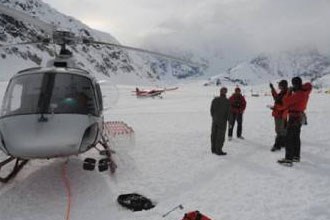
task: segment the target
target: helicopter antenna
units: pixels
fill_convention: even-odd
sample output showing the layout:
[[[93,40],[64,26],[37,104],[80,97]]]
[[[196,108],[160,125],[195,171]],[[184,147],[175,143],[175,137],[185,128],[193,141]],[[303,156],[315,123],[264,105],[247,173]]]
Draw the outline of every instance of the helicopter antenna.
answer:
[[[190,65],[200,67],[204,65],[202,64],[190,61],[185,59],[170,55],[165,54],[158,52],[153,51],[139,48],[128,46],[111,43],[98,41],[94,41],[87,39],[82,39],[82,43],[85,44],[93,44],[106,45],[115,47],[125,49],[142,53],[156,55],[156,56],[165,58],[173,61],[177,61],[183,63],[189,64]]]

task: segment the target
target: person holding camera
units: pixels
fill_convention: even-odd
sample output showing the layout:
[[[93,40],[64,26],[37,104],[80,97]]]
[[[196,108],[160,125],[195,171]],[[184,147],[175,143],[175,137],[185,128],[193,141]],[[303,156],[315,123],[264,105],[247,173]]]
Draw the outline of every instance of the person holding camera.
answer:
[[[229,98],[230,104],[230,108],[229,125],[228,136],[228,140],[232,140],[233,131],[235,123],[236,120],[237,122],[237,132],[236,134],[238,139],[244,139],[242,135],[242,130],[243,114],[245,110],[246,106],[246,101],[244,97],[241,93],[241,89],[238,87],[236,88],[235,89],[235,93]]]
[[[272,115],[274,118],[276,135],[275,142],[271,150],[273,152],[281,149],[281,147],[285,147],[285,143],[287,122],[288,109],[283,109],[283,100],[287,94],[288,92],[288,82],[285,80],[281,80],[278,84],[279,92],[276,91],[272,83],[270,83],[271,92],[274,100],[274,106],[271,107],[272,111]]]
[[[294,162],[300,162],[300,157],[301,141],[300,139],[301,127],[303,123],[305,115],[304,112],[305,111],[312,88],[312,84],[308,83],[302,84],[302,79],[299,77],[293,77],[291,81],[293,86],[289,90],[288,94],[283,100],[283,109],[288,109],[288,120],[286,140],[286,147],[285,158],[278,160],[278,163],[284,165],[288,166],[292,166]]]

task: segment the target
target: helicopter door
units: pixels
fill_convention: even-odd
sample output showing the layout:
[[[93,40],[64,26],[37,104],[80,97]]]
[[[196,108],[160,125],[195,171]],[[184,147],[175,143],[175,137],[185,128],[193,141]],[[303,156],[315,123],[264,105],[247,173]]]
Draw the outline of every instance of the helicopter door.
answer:
[[[13,88],[12,93],[12,97],[9,101],[8,106],[9,107],[8,111],[15,111],[19,109],[22,104],[21,101],[21,97],[23,93],[23,89],[22,85],[18,84],[16,84]]]
[[[26,75],[13,78],[9,83],[8,87],[5,94],[2,107],[1,116],[20,115],[30,114],[34,114],[38,112],[38,105],[41,92],[40,92],[43,79],[42,74],[33,74],[31,75]]]

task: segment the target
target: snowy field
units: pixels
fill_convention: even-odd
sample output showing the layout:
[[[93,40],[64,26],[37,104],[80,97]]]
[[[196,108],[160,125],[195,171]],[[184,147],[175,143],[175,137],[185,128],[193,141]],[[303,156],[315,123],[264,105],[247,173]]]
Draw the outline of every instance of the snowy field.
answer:
[[[148,219],[181,220],[185,212],[198,210],[215,220],[330,220],[330,122],[330,95],[312,93],[307,113],[309,125],[302,128],[302,161],[290,168],[277,165],[276,160],[284,157],[284,151],[274,153],[270,151],[275,135],[273,121],[270,110],[266,108],[266,104],[273,104],[270,96],[251,97],[246,88],[247,108],[243,123],[243,134],[245,140],[234,139],[225,143],[224,149],[229,155],[220,157],[210,153],[210,137],[211,121],[209,110],[211,101],[218,92],[217,87],[203,87],[200,82],[180,85],[178,90],[166,93],[163,99],[138,99],[131,95],[132,86],[119,86],[119,98],[117,104],[109,109],[105,115],[106,120],[119,120],[125,122],[135,130],[135,144],[119,143],[115,146],[116,154],[115,159],[119,166],[114,176],[105,173],[82,171],[82,160],[94,152],[76,157],[69,158],[67,172],[72,192],[70,220],[109,220]],[[67,203],[67,194],[63,179],[64,159],[31,161],[13,181],[6,185],[0,185],[0,220],[54,220],[65,219]],[[119,194],[136,192],[151,198],[157,206],[152,210],[139,212],[131,212],[119,206],[116,201]],[[184,210],[176,210],[163,219],[162,215],[179,204],[184,205]],[[1,84],[1,98],[5,84]]]

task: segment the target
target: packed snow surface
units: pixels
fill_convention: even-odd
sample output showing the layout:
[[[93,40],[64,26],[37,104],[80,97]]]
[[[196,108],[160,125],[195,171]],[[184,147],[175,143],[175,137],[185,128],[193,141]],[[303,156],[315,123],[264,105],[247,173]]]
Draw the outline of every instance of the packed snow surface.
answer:
[[[210,153],[210,141],[211,119],[209,111],[211,101],[218,92],[218,87],[203,87],[200,82],[180,85],[178,90],[165,93],[163,99],[157,98],[138,99],[130,92],[136,89],[131,86],[119,86],[119,99],[116,105],[109,108],[105,114],[105,119],[123,121],[135,129],[135,145],[132,140],[119,142],[115,146],[118,168],[116,174],[82,171],[82,160],[88,156],[99,156],[93,150],[83,155],[69,158],[66,171],[69,179],[72,192],[70,220],[94,220],[160,219],[177,220],[182,219],[184,213],[193,210],[199,210],[214,220],[312,220],[330,220],[330,135],[330,125],[328,121],[330,113],[330,95],[322,93],[313,93],[310,98],[308,109],[308,125],[302,127],[302,157],[300,163],[296,163],[291,168],[278,165],[276,161],[284,156],[284,150],[275,153],[270,151],[275,135],[273,119],[270,110],[265,105],[273,103],[271,96],[253,97],[244,89],[247,101],[247,108],[244,115],[243,128],[244,141],[234,138],[231,142],[225,141],[224,149],[229,155],[220,157]],[[67,205],[67,196],[62,173],[65,166],[65,158],[49,160],[38,160],[30,161],[20,174],[8,184],[0,186],[0,220],[55,220],[64,219]],[[156,207],[148,211],[132,212],[118,205],[116,201],[118,195],[133,192],[140,193],[152,199]],[[184,210],[177,209],[163,219],[162,215],[180,204],[184,205]],[[105,91],[105,100],[111,96]],[[1,83],[2,96],[5,85]]]

